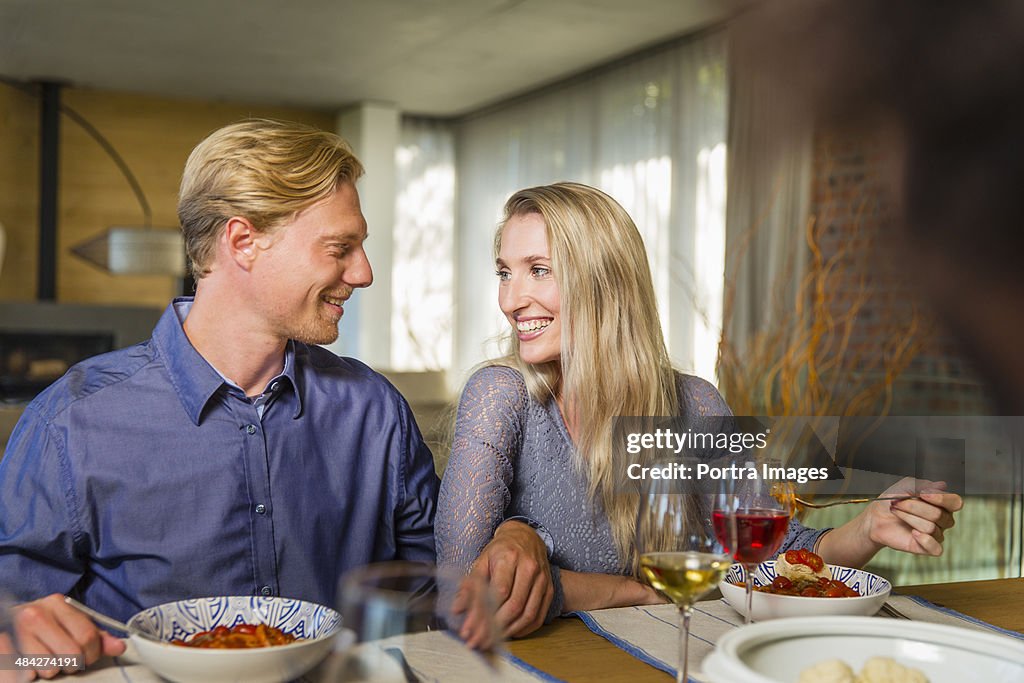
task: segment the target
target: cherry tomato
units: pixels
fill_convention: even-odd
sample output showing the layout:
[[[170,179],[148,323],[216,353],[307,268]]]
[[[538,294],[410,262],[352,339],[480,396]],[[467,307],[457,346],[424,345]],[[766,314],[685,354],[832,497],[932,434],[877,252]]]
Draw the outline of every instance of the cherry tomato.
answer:
[[[801,563],[799,556],[798,550],[790,550],[785,553],[785,558],[788,563],[792,565]]]
[[[773,581],[771,585],[773,589],[778,590],[786,590],[791,588],[792,584],[791,580],[784,576],[777,576]]]
[[[813,570],[811,571],[817,572],[822,570],[824,566],[824,562],[821,557],[813,553],[808,553],[805,564]]]

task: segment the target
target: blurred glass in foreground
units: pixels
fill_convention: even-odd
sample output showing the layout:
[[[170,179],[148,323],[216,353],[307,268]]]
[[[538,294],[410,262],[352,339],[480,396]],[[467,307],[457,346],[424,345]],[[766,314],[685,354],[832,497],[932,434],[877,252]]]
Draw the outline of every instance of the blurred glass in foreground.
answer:
[[[486,583],[477,577],[425,563],[389,562],[370,565],[350,571],[340,580],[339,608],[345,628],[354,632],[357,644],[331,674],[336,681],[393,681],[408,683],[425,680],[514,680],[516,671],[501,655],[502,635],[495,619],[495,602]]]

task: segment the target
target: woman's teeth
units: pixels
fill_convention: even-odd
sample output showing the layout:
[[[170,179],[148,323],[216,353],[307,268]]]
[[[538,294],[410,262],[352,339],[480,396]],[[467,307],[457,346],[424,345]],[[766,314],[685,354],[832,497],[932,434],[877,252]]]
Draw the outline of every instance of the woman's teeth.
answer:
[[[519,332],[524,333],[534,332],[547,327],[553,320],[548,319],[546,320],[534,320],[518,322],[516,324],[516,328]]]

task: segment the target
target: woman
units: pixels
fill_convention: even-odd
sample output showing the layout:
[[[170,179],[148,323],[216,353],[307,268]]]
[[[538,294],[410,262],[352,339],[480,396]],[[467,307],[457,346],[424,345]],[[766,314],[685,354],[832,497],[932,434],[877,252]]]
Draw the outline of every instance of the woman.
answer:
[[[507,355],[474,372],[460,399],[451,455],[442,483],[435,529],[439,562],[469,569],[482,558],[493,568],[495,547],[523,541],[502,541],[495,533],[510,518],[526,518],[549,535],[550,571],[530,572],[526,578],[531,586],[501,606],[511,636],[524,635],[540,623],[535,614],[548,583],[553,596],[544,616],[548,619],[568,611],[662,602],[661,596],[633,577],[633,538],[638,497],[615,490],[620,473],[612,470],[611,419],[627,415],[730,415],[729,408],[711,384],[672,369],[659,324],[653,285],[641,236],[625,211],[608,195],[582,184],[562,183],[519,191],[508,200],[495,240],[500,307],[512,327]],[[830,563],[859,566],[886,544],[913,552],[940,554],[943,529],[953,526],[951,512],[961,507],[958,495],[924,493],[921,500],[870,504],[858,518],[836,530],[810,530],[792,520],[783,548],[813,547]],[[515,566],[505,574],[507,581],[521,581]],[[513,592],[502,586],[502,598]]]

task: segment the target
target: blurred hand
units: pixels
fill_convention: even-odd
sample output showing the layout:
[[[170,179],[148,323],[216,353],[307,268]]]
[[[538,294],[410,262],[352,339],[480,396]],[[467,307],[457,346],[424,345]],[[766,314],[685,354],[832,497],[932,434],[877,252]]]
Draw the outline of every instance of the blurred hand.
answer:
[[[867,536],[872,542],[906,552],[939,556],[943,551],[944,532],[955,525],[953,513],[963,508],[963,501],[959,495],[945,492],[946,482],[934,482],[907,477],[901,480],[882,493],[880,497],[888,497],[902,495],[916,495],[920,498],[895,501],[877,501],[870,503],[862,516]]]
[[[498,527],[491,542],[484,548],[473,566],[471,573],[485,578],[491,587],[498,606],[496,620],[499,628],[509,637],[521,637],[539,628],[543,623],[554,595],[550,566],[546,546],[536,531],[526,524],[516,521],[508,521]]]
[[[116,656],[122,654],[126,647],[124,641],[99,629],[88,617],[64,602],[64,595],[53,594],[15,607],[15,627],[21,652],[28,655],[79,655],[86,666],[93,664],[102,656]],[[62,672],[57,668],[36,671],[30,675],[30,680],[37,676],[48,679]],[[64,673],[73,673],[78,669],[65,669]]]
[[[467,646],[484,654],[494,654],[502,641],[502,629],[496,624],[494,598],[487,582],[482,576],[470,574],[459,582],[452,604],[452,613],[462,618],[458,628],[459,636]]]

